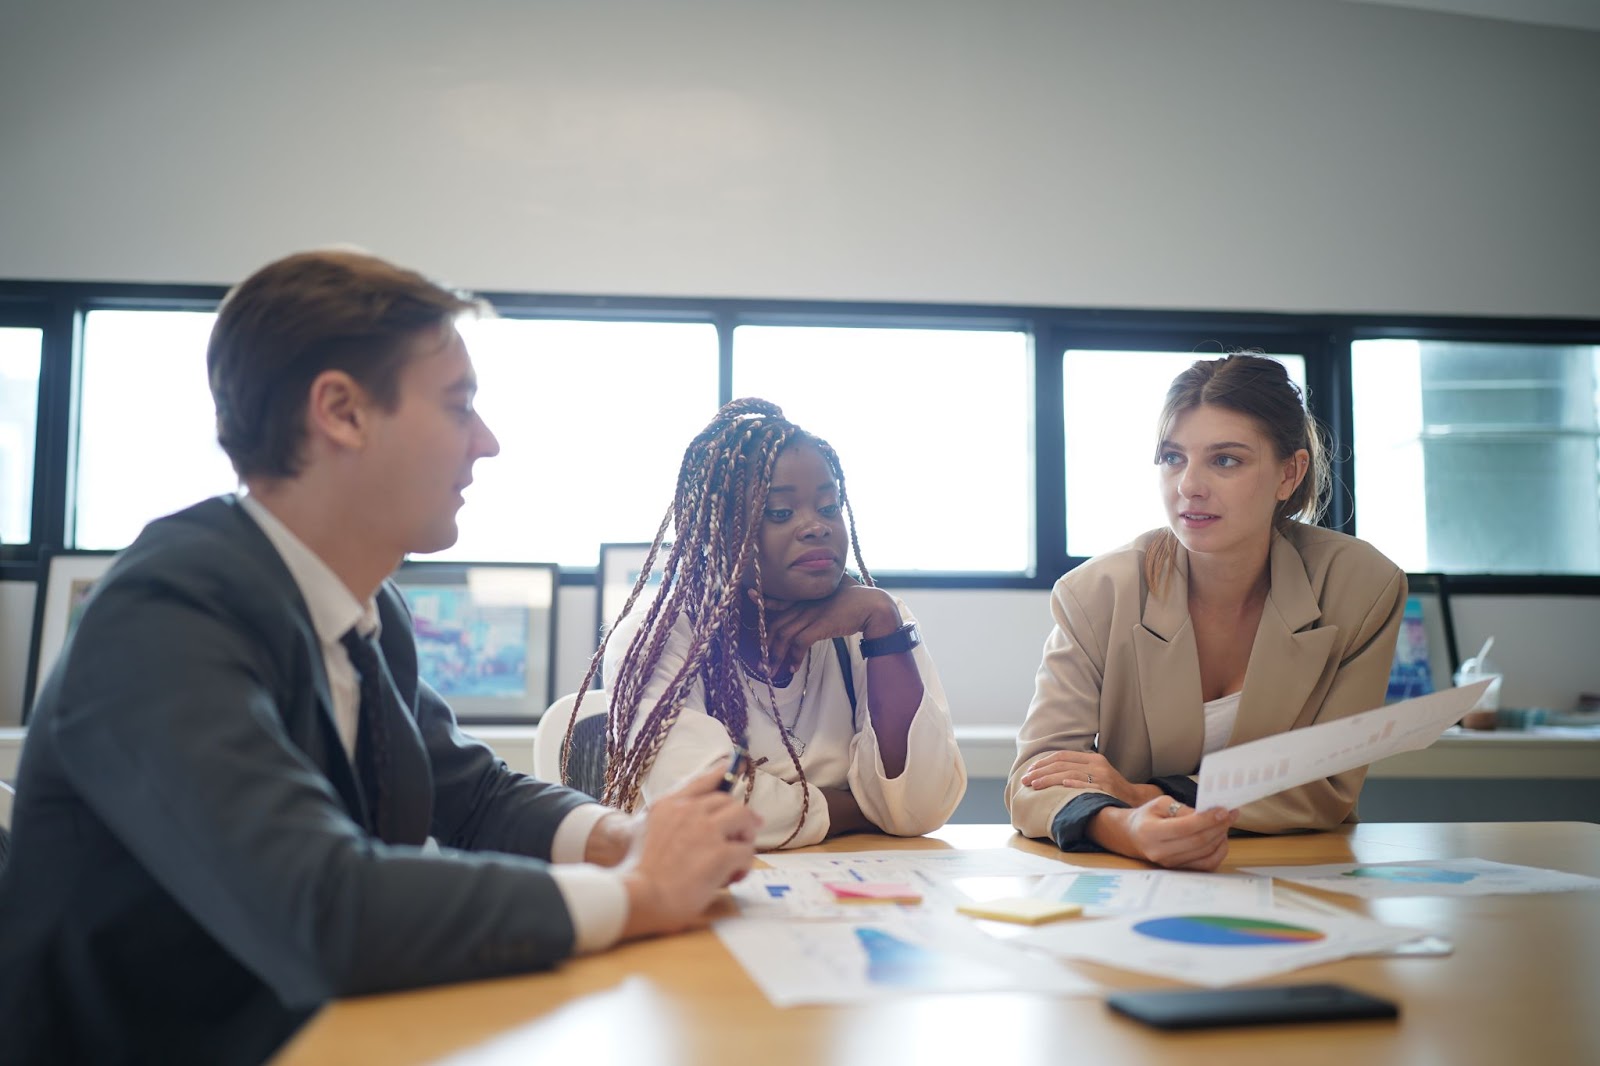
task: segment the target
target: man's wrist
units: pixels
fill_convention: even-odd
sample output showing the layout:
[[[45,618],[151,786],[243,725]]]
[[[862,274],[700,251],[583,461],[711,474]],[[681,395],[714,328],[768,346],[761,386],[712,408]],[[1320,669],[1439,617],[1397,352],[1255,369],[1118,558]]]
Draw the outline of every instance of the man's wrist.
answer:
[[[612,811],[601,818],[594,826],[586,843],[584,861],[603,866],[614,866],[622,862],[630,852],[636,836],[636,818],[619,811]]]
[[[659,888],[643,875],[635,870],[624,877],[623,882],[627,897],[627,908],[620,939],[627,940],[654,935],[663,931],[663,924],[659,916]]]

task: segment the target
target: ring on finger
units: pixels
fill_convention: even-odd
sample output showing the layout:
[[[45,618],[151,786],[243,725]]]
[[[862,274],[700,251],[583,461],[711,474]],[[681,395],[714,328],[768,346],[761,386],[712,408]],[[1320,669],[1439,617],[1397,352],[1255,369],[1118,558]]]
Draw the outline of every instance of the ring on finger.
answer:
[[[1168,806],[1167,817],[1177,817],[1181,809],[1181,804],[1175,801]]]
[[[1094,777],[1092,772],[1086,772],[1087,781],[1090,785],[1094,783]]]

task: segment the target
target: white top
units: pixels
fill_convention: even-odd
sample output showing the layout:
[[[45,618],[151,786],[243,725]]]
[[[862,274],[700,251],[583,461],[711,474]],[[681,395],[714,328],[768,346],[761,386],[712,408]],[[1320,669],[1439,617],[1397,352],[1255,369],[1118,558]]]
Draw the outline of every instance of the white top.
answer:
[[[1238,712],[1242,690],[1204,703],[1204,734],[1202,754],[1209,754],[1225,747],[1231,737]]]
[[[811,795],[805,822],[785,847],[799,847],[822,842],[830,828],[826,802],[819,790],[848,787],[867,818],[887,834],[918,836],[944,824],[965,793],[966,775],[952,726],[947,700],[925,643],[912,651],[925,691],[909,729],[907,761],[902,774],[892,779],[885,775],[869,713],[867,669],[857,635],[847,639],[857,703],[854,723],[839,661],[832,640],[815,643],[793,680],[776,691],[776,715],[793,733]],[[765,685],[746,676],[748,745],[752,760],[761,761],[749,803],[765,821],[756,842],[766,850],[782,845],[801,818],[804,788],[771,712]],[[733,742],[723,724],[707,715],[704,685],[697,678],[643,783],[642,795],[647,806],[690,776],[727,763]],[[687,618],[678,618],[647,687],[628,740],[636,739],[646,714],[685,661],[691,633]],[[648,604],[619,622],[606,649],[604,672],[610,691],[623,657],[643,621]],[[903,621],[915,621],[903,603],[896,599]]]
[[[364,636],[377,633],[379,626],[375,598],[362,605],[326,563],[260,502],[245,494],[239,501],[282,558],[304,600],[320,642],[333,705],[334,723],[347,757],[353,762],[359,724],[359,681],[340,638],[354,625]],[[620,937],[627,911],[626,889],[616,871],[582,863],[590,832],[609,809],[597,804],[585,804],[569,812],[558,826],[552,842],[551,863],[570,864],[562,868],[552,865],[549,871],[563,897],[574,928],[574,949],[580,953],[606,949]],[[423,850],[438,851],[437,844],[430,837]]]

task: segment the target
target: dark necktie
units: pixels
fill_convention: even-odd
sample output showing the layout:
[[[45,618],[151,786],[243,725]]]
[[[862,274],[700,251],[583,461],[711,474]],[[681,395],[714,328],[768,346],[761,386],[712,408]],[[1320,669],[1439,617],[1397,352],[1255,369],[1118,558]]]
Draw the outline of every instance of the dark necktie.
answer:
[[[353,627],[340,638],[359,679],[359,707],[355,762],[370,815],[372,832],[382,839],[386,839],[384,819],[384,783],[388,770],[387,718],[391,708],[397,701],[381,664],[374,639],[360,635]]]

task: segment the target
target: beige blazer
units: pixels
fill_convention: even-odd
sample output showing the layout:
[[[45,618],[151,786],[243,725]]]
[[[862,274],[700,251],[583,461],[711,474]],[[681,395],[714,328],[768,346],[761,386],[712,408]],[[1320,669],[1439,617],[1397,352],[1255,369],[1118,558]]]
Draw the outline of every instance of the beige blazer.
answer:
[[[1204,718],[1196,643],[1187,608],[1187,553],[1178,549],[1175,568],[1160,596],[1149,590],[1144,573],[1145,550],[1159,531],[1151,531],[1122,548],[1094,558],[1059,579],[1051,596],[1055,627],[1046,641],[1033,699],[1020,738],[1005,798],[1015,827],[1027,836],[1049,838],[1056,812],[1085,790],[1059,786],[1038,790],[1019,784],[1024,769],[1037,755],[1054,750],[1099,751],[1132,783],[1197,772],[1202,753]],[[1271,589],[1254,639],[1230,746],[1378,707],[1384,699],[1407,592],[1405,573],[1363,540],[1296,522],[1286,533],[1273,537],[1269,561]],[[1237,828],[1266,833],[1329,828],[1352,817],[1365,770],[1358,769],[1291,789],[1243,807]]]

